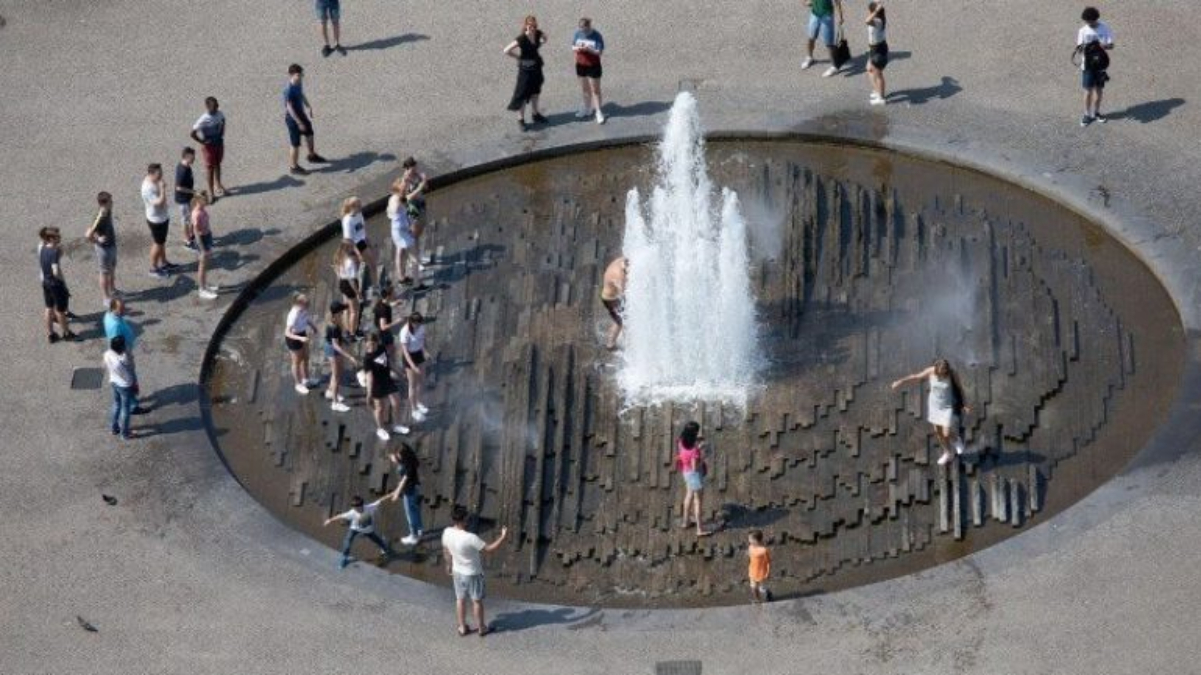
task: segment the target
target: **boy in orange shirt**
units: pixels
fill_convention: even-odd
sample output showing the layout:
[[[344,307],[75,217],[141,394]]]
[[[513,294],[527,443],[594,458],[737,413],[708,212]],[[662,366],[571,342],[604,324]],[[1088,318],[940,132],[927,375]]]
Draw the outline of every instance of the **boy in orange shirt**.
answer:
[[[753,602],[758,603],[772,600],[772,593],[763,585],[770,573],[771,563],[770,550],[763,544],[763,532],[757,529],[750,532],[748,538],[748,554],[749,560],[748,573]]]

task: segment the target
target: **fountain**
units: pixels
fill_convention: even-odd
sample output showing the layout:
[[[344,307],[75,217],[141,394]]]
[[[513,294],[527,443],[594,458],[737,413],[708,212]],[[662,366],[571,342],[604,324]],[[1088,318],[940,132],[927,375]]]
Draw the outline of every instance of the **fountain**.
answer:
[[[719,209],[705,163],[705,146],[696,100],[689,92],[681,92],[676,98],[656,155],[658,180],[647,206],[648,222],[637,188],[629,190],[625,206],[626,222],[623,251],[630,265],[624,310],[626,340],[618,379],[627,404],[653,404],[669,401],[713,400],[744,406],[755,383],[760,361],[754,297],[750,286],[747,230],[735,191],[721,189]]]

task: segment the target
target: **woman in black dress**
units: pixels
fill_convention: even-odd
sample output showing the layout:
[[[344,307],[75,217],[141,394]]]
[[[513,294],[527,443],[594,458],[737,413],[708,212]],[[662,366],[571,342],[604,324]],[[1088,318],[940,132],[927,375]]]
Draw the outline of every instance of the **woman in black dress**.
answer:
[[[519,113],[519,125],[523,132],[528,129],[523,110],[528,102],[531,110],[533,123],[544,123],[548,120],[539,112],[538,101],[544,79],[542,70],[543,60],[539,53],[539,47],[547,41],[546,35],[539,30],[536,17],[530,15],[525,18],[521,34],[504,49],[504,53],[518,61],[519,69],[514,93],[508,109]]]
[[[410,430],[399,422],[402,413],[398,387],[393,379],[391,366],[387,351],[383,347],[377,334],[371,333],[364,342],[363,368],[366,374],[364,385],[367,388],[377,426],[377,437],[382,441],[388,441],[391,437],[385,426],[390,406],[392,416],[392,432],[406,436]]]

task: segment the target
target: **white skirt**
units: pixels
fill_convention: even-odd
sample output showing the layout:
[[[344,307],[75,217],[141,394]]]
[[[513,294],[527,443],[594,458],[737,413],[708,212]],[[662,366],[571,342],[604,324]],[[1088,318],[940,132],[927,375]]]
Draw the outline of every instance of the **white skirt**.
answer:
[[[927,414],[927,421],[933,425],[950,428],[955,428],[958,426],[953,408],[943,408],[929,407]]]

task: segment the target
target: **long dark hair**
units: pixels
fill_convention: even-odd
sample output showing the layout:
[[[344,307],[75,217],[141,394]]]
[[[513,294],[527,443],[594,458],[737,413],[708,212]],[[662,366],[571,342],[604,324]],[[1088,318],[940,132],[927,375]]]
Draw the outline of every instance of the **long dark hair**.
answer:
[[[700,425],[695,421],[689,421],[684,426],[679,437],[680,444],[686,449],[690,450],[697,447],[700,430]]]
[[[876,2],[869,2],[868,7],[869,11],[876,11],[876,16],[876,17],[880,19],[882,28],[886,28],[887,22],[885,7],[881,7],[880,8]],[[879,7],[877,12],[877,7]]]
[[[402,443],[399,450],[398,455],[399,464],[404,468],[404,473],[410,477],[410,484],[418,482],[418,472],[419,460],[412,446],[407,443]]]

